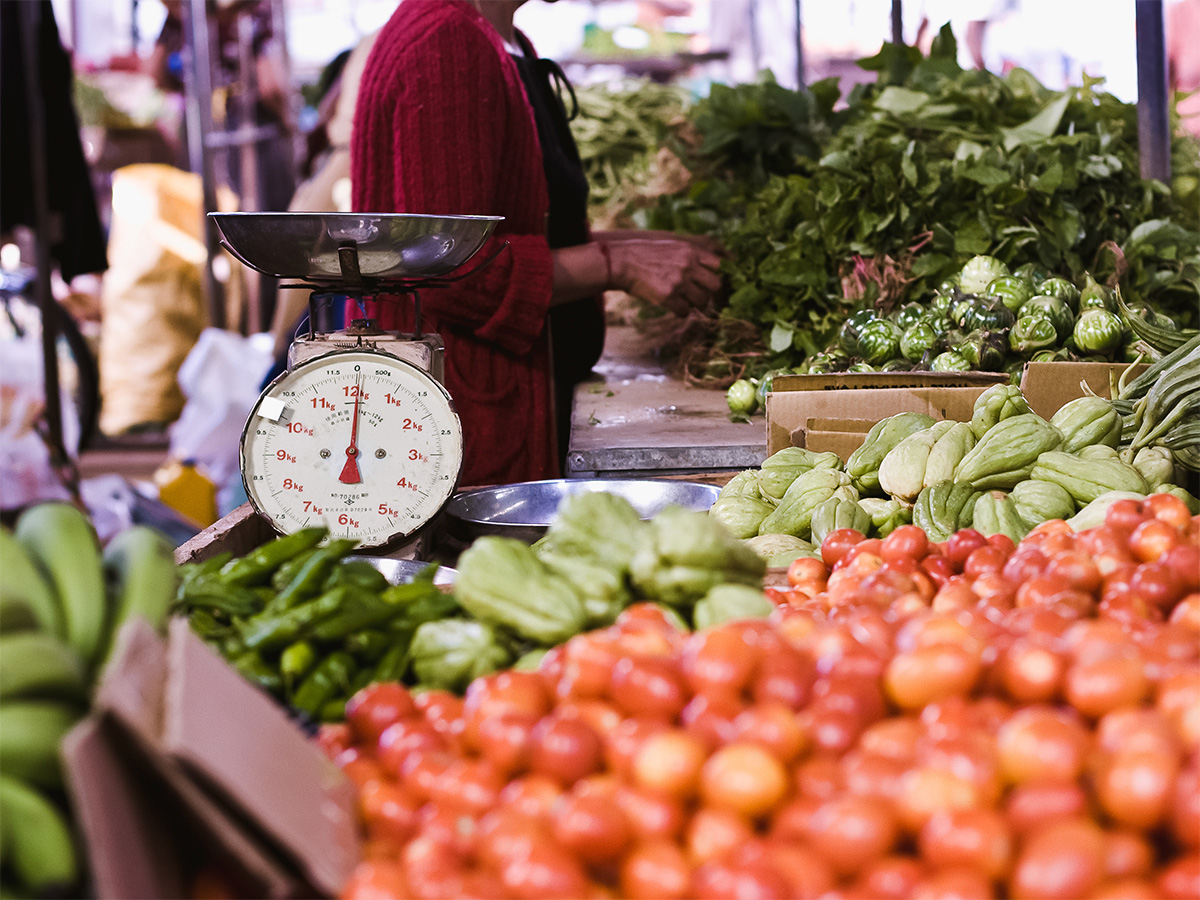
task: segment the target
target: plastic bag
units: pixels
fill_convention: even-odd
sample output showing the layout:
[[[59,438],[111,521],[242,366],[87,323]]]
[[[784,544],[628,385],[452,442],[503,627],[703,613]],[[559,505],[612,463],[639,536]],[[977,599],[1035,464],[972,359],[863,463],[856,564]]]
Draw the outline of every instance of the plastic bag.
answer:
[[[194,461],[217,486],[219,508],[228,508],[222,498],[240,490],[239,452],[240,437],[250,411],[259,396],[262,381],[273,363],[271,334],[261,333],[247,337],[230,331],[209,328],[204,330],[179,369],[178,383],[187,400],[178,419],[169,429],[169,453],[174,459]]]

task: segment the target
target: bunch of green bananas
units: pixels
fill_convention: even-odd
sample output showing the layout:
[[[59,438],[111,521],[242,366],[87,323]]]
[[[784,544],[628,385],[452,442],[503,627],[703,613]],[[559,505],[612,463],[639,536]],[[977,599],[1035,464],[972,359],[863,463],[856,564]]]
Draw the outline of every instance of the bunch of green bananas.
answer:
[[[79,862],[64,801],[59,746],[64,736],[87,711],[93,680],[108,657],[116,631],[131,617],[143,617],[156,627],[164,622],[179,582],[171,544],[158,531],[135,525],[116,535],[102,551],[87,516],[71,504],[52,502],[28,507],[17,520],[14,532],[0,526],[0,860],[5,888],[24,888],[19,893],[42,893],[70,888],[79,883]]]

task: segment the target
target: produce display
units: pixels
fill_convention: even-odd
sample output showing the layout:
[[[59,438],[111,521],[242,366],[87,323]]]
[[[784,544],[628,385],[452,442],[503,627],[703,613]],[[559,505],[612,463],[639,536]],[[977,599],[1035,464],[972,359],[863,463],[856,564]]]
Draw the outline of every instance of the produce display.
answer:
[[[0,866],[6,896],[33,895],[75,896],[83,875],[66,801],[59,752],[60,741],[88,710],[92,686],[111,652],[115,636],[125,622],[137,616],[160,627],[174,599],[178,578],[171,545],[159,532],[135,524],[112,538],[102,551],[87,516],[70,504],[54,502],[30,506],[20,515],[13,531],[0,526]]]
[[[1196,403],[1195,379],[1200,375],[1199,338],[1194,338],[1173,358],[1167,357],[1145,374],[1156,404],[1140,401],[1141,421],[1128,441],[1123,437],[1135,424],[1122,418],[1113,402],[1088,396],[1067,403],[1048,422],[1032,412],[1018,387],[996,384],[978,396],[970,422],[937,421],[922,413],[903,412],[878,422],[844,464],[835,454],[786,447],[765,460],[761,468],[740,473],[724,487],[709,514],[765,553],[771,566],[787,565],[798,556],[815,556],[817,546],[830,531],[848,527],[880,538],[910,521],[934,540],[944,540],[961,528],[973,528],[987,536],[1003,534],[1015,541],[1043,521],[1062,518],[1078,529],[1095,526],[1115,499],[1166,492],[1180,497],[1195,514],[1200,505],[1176,480],[1176,459],[1169,448],[1154,442],[1167,433],[1195,448],[1194,425],[1178,425]]]
[[[365,558],[348,559],[354,540],[328,540],[325,528],[306,529],[278,538],[242,557],[219,556],[184,566],[177,607],[188,616],[192,629],[227,658],[246,677],[288,705],[319,721],[341,721],[348,696],[373,681],[404,681],[421,687],[462,691],[472,679],[507,667],[536,664],[542,653],[585,630],[611,624],[625,607],[639,599],[665,603],[684,628],[695,619],[704,624],[763,607],[760,591],[749,600],[731,587],[761,585],[765,562],[707,515],[672,507],[645,523],[625,499],[601,492],[576,495],[563,502],[553,525],[535,546],[501,536],[480,538],[459,556],[453,590],[446,593],[433,583],[434,565],[409,584],[393,585]]]
[[[761,84],[730,87],[688,108],[679,152],[695,176],[686,191],[664,199],[639,221],[652,227],[711,234],[728,248],[729,301],[716,324],[726,338],[713,341],[709,365],[694,364],[692,374],[725,374],[724,388],[743,371],[750,376],[807,361],[835,342],[840,328],[857,308],[879,309],[886,317],[910,302],[934,306],[936,291],[976,256],[990,256],[1014,274],[1029,271],[1063,279],[1075,288],[1119,286],[1129,303],[1172,318],[1182,328],[1196,327],[1200,281],[1200,158],[1195,139],[1180,133],[1172,140],[1172,185],[1143,180],[1139,173],[1136,107],[1104,92],[1095,78],[1062,92],[1048,90],[1021,68],[1002,76],[958,67],[953,36],[944,28],[927,59],[910,47],[889,45],[861,65],[877,74],[875,84],[855,86],[840,106],[836,80],[817,81],[801,96]],[[1079,355],[1113,354],[1111,319],[1088,315]],[[1061,345],[1067,337],[1027,323],[1015,331],[1018,355]],[[900,336],[884,325],[865,345],[880,366],[896,356]],[[979,347],[980,357],[1014,356],[1013,319],[1003,348]],[[747,321],[760,337],[757,343],[735,340]],[[917,332],[908,352],[915,356],[930,336]],[[996,274],[985,279],[965,292],[985,291]],[[963,367],[963,361],[946,357],[942,365]]]
[[[630,606],[607,628],[574,637],[546,654],[535,670],[495,673],[472,681],[462,697],[445,690],[413,691],[394,683],[371,685],[349,701],[345,723],[322,728],[317,740],[355,783],[367,841],[364,859],[342,893],[346,899],[392,897],[992,897],[1037,898],[1195,897],[1200,888],[1200,524],[1176,496],[1112,503],[1099,526],[1077,532],[1059,518],[1034,528],[1021,542],[964,529],[937,543],[914,525],[898,526],[883,540],[842,528],[827,534],[818,557],[797,560],[766,618],[738,619],[690,634],[651,603]]]
[[[688,173],[676,156],[664,146],[671,128],[681,117],[688,98],[686,91],[676,86],[638,80],[612,85],[579,86],[573,89],[577,112],[570,120],[571,131],[577,145],[589,188],[589,221],[595,229],[632,227],[634,214],[664,195],[676,193],[687,185]]]

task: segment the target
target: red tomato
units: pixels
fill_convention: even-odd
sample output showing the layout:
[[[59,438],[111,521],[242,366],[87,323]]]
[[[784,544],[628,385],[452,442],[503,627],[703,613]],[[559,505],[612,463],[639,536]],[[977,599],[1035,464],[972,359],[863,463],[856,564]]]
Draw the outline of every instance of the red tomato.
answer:
[[[1041,548],[1023,542],[1017,549],[1006,561],[1002,571],[1004,576],[1015,583],[1020,584],[1044,573],[1049,568],[1050,558]]]
[[[924,532],[920,527],[913,525],[900,525],[883,539],[880,554],[885,561],[890,561],[905,559],[916,561],[924,557],[928,553],[929,542]]]
[[[1184,847],[1190,848],[1193,852],[1200,848],[1200,767],[1193,763],[1179,774],[1175,784],[1175,792],[1170,813],[1172,833],[1177,841]]]
[[[987,545],[987,539],[980,533],[973,529],[963,529],[953,534],[944,544],[943,554],[956,572],[961,572],[969,556],[977,549]]]
[[[1159,875],[1157,886],[1162,896],[1172,900],[1191,900],[1191,898],[1200,897],[1200,858],[1186,854],[1169,864]]]
[[[1179,532],[1168,523],[1155,519],[1151,519],[1143,522],[1134,529],[1129,540],[1129,547],[1136,558],[1143,562],[1151,562],[1161,559],[1166,553],[1180,542]]]
[[[1087,812],[1088,800],[1082,788],[1076,782],[1046,780],[1017,785],[1009,793],[1005,802],[1005,815],[1015,835],[1021,835],[1054,821],[1081,816]]]
[[[767,750],[756,744],[736,742],[719,749],[704,764],[700,774],[700,793],[705,802],[714,807],[731,810],[749,817],[765,815],[782,801],[789,787],[789,778],[783,764]]]
[[[767,839],[765,851],[767,859],[786,880],[789,890],[786,896],[800,900],[813,900],[824,895],[834,887],[835,878],[827,863],[813,850],[796,842],[780,839]],[[881,892],[873,895],[880,897],[886,896]]]
[[[596,794],[579,796],[566,795],[554,811],[554,833],[564,847],[589,864],[607,863],[616,860],[631,842],[631,833],[624,815],[612,800]]]
[[[787,764],[796,760],[809,747],[809,736],[800,726],[790,707],[777,701],[759,702],[740,714],[734,721],[734,727],[738,741],[762,746],[781,762]]]
[[[866,864],[879,859],[890,852],[899,834],[896,820],[888,803],[871,797],[843,796],[825,801],[813,814],[811,822],[811,839],[813,847],[838,874],[847,875],[860,871]]]
[[[686,825],[684,841],[689,861],[695,866],[724,857],[753,839],[754,831],[750,821],[739,812],[726,808],[716,808],[702,806],[692,814]]]
[[[1081,773],[1086,752],[1090,745],[1090,736],[1083,726],[1058,710],[1043,706],[1029,706],[1017,711],[1000,729],[997,735],[997,747],[1002,773],[1009,782],[1019,784],[1034,781],[1072,781]]]
[[[805,583],[818,582],[824,583],[828,579],[829,569],[823,561],[809,557],[799,557],[788,566],[787,573],[787,580],[789,585],[794,586]]]
[[[911,651],[897,654],[888,665],[884,678],[884,682],[889,698],[903,709],[917,709],[951,696],[965,696],[971,692],[981,673],[980,659],[961,647],[950,645],[935,645],[915,648]]]
[[[1052,702],[1058,695],[1067,663],[1063,655],[1054,651],[1044,641],[1026,637],[1019,637],[1000,654],[996,664],[1000,682],[1008,696],[1020,703]]]
[[[1122,531],[1127,534],[1133,530],[1146,519],[1143,502],[1135,499],[1127,499],[1123,498],[1110,505],[1106,511],[1105,524],[1111,531],[1118,532]]]
[[[549,711],[552,699],[547,690],[543,679],[533,672],[509,670],[476,679],[469,684],[463,697],[463,713],[467,718],[500,716],[513,713],[540,718]]]
[[[732,695],[721,693],[702,693],[694,696],[682,710],[679,719],[686,732],[698,739],[708,748],[715,748],[731,741],[736,736],[736,729],[732,721],[745,709],[745,704],[740,695]]]
[[[552,840],[549,818],[532,816],[508,806],[502,805],[480,818],[477,827],[477,842],[476,853],[480,861],[492,867],[499,867],[512,860],[526,858],[534,845]]]
[[[633,759],[633,778],[635,783],[645,788],[684,800],[693,796],[698,786],[701,768],[708,756],[708,744],[683,729],[667,729],[651,735],[643,742]]]
[[[563,793],[563,788],[559,781],[546,775],[534,773],[511,781],[502,789],[499,799],[501,805],[527,817],[536,818],[548,816]]]
[[[683,708],[689,698],[686,685],[676,666],[664,660],[648,658],[626,658],[619,659],[612,672],[610,693],[617,706],[632,716],[659,717],[667,721],[673,720]]]
[[[1006,560],[1014,551],[1016,546],[1010,537],[1004,534],[998,533],[987,537],[988,545],[1002,552]]]
[[[1154,866],[1155,851],[1143,834],[1134,830],[1120,829],[1106,832],[1105,875],[1112,879],[1139,878],[1148,875]]]
[[[530,735],[538,720],[531,715],[512,713],[507,715],[485,718],[477,724],[477,745],[482,751],[482,755],[503,774],[510,777],[522,772],[528,767],[530,751]]]
[[[890,855],[868,863],[860,873],[853,887],[861,896],[886,900],[906,900],[913,895],[921,879],[923,871],[921,865],[915,860],[908,856]]]
[[[360,815],[370,838],[386,840],[397,846],[402,845],[416,833],[418,802],[394,781],[377,781],[361,786],[358,797]]]
[[[1168,550],[1161,561],[1170,568],[1185,591],[1194,592],[1200,589],[1200,547],[1193,543],[1180,543]]]
[[[346,703],[346,722],[355,738],[362,743],[374,744],[388,726],[415,713],[416,707],[411,696],[406,688],[395,682],[377,683],[371,684],[357,692]]]
[[[685,819],[683,807],[678,800],[652,790],[619,784],[615,796],[616,803],[623,813],[636,839],[642,841],[673,840],[681,833]]]
[[[841,564],[851,549],[853,547],[866,539],[863,534],[853,529],[837,529],[827,534],[821,545],[821,556],[824,563],[831,569]]]
[[[587,892],[588,880],[583,867],[575,857],[552,841],[543,841],[532,845],[527,855],[509,860],[500,866],[500,876],[507,893],[518,900],[554,900],[558,898],[583,898]]]
[[[315,739],[316,743],[329,759],[334,759],[343,751],[350,747],[354,739],[348,725],[344,723],[332,724],[328,723],[320,726]]]
[[[1130,580],[1130,590],[1164,612],[1169,612],[1172,608],[1184,595],[1186,587],[1170,564],[1164,561],[1148,562],[1138,567]],[[1164,554],[1163,561],[1167,558],[1177,547]]]
[[[800,709],[808,702],[816,676],[816,666],[810,654],[789,646],[785,646],[763,657],[757,666],[757,672],[751,685],[751,692],[756,703],[779,702],[794,710]]]
[[[972,869],[950,868],[930,873],[920,880],[914,887],[911,896],[914,900],[989,900],[995,895],[992,883],[981,873]]]
[[[1084,820],[1062,820],[1045,826],[1030,834],[1019,855],[1010,882],[1011,895],[1034,900],[1073,900],[1086,896],[1099,884],[1104,872],[1105,836],[1096,823]]]
[[[1117,753],[1101,767],[1095,786],[1102,808],[1118,824],[1141,829],[1151,829],[1160,824],[1169,813],[1173,797],[1174,784],[1179,768],[1178,760],[1174,756],[1150,750],[1124,750]]]
[[[460,757],[447,768],[444,775],[431,786],[429,798],[431,803],[464,810],[478,816],[495,806],[505,781],[500,772],[487,761]]]
[[[1088,659],[1077,659],[1066,672],[1064,683],[1064,697],[1084,715],[1095,718],[1117,708],[1136,705],[1148,692],[1149,684],[1144,672],[1144,662],[1139,652],[1117,655],[1109,655]]]
[[[631,900],[684,900],[689,894],[691,883],[692,869],[682,849],[672,841],[659,840],[638,845],[622,860],[619,877],[620,895]]]
[[[640,747],[649,736],[668,727],[663,721],[657,720],[629,718],[622,721],[612,732],[603,739],[604,759],[609,770],[620,778],[631,778],[633,761]]]
[[[541,719],[530,733],[530,765],[533,770],[550,776],[568,784],[601,769],[603,762],[603,744],[600,738],[589,725],[579,719],[569,719],[552,714]]]
[[[391,900],[395,898],[410,896],[409,889],[402,864],[398,861],[378,860],[371,860],[360,863],[355,869],[347,883],[343,886],[341,896],[346,900]]]
[[[929,575],[936,585],[943,586],[953,574],[953,570],[951,564],[944,556],[926,556],[920,563],[920,568]]]
[[[943,812],[931,817],[923,826],[919,835],[920,855],[935,869],[962,867],[978,871],[990,879],[999,879],[1007,870],[1013,850],[1013,843],[1008,824],[1003,815],[991,809],[963,809]]]
[[[1186,505],[1182,499],[1173,495],[1160,493],[1149,496],[1144,502],[1144,508],[1147,514],[1168,524],[1179,531],[1186,528],[1191,517]]]
[[[613,669],[619,657],[614,638],[599,632],[576,636],[562,646],[562,673],[556,685],[557,696],[562,699],[573,698],[601,698],[607,696]]]
[[[401,859],[405,880],[414,897],[457,897],[463,893],[465,868],[461,856],[448,844],[425,835],[419,835],[405,845]]]
[[[709,863],[697,869],[692,878],[693,889],[698,900],[723,900],[730,897],[744,898],[744,900],[784,900],[791,897],[789,882],[767,861],[738,865],[727,865],[719,863]]]
[[[761,655],[758,647],[746,644],[744,633],[728,627],[716,627],[697,632],[687,639],[681,655],[681,670],[691,690],[697,693],[717,692],[735,694],[748,687],[756,671]]]
[[[378,739],[377,754],[381,766],[394,777],[397,777],[403,764],[409,755],[416,752],[443,751],[448,749],[446,741],[428,722],[422,719],[411,719],[397,722],[385,729]]]

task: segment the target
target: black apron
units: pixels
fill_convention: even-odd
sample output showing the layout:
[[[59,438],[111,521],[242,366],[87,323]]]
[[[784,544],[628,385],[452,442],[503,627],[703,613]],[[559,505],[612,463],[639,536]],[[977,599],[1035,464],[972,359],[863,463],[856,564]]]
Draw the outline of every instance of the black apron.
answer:
[[[560,69],[552,60],[537,58],[529,41],[518,33],[522,54],[511,54],[517,66],[535,117],[549,197],[546,236],[551,250],[588,243],[590,236],[587,214],[588,185],[576,144],[571,133],[566,109],[554,82],[567,83]],[[589,375],[603,350],[605,325],[602,298],[583,299],[552,307],[549,316],[556,409],[556,420],[560,463],[565,459],[569,437],[572,400],[575,386]]]

